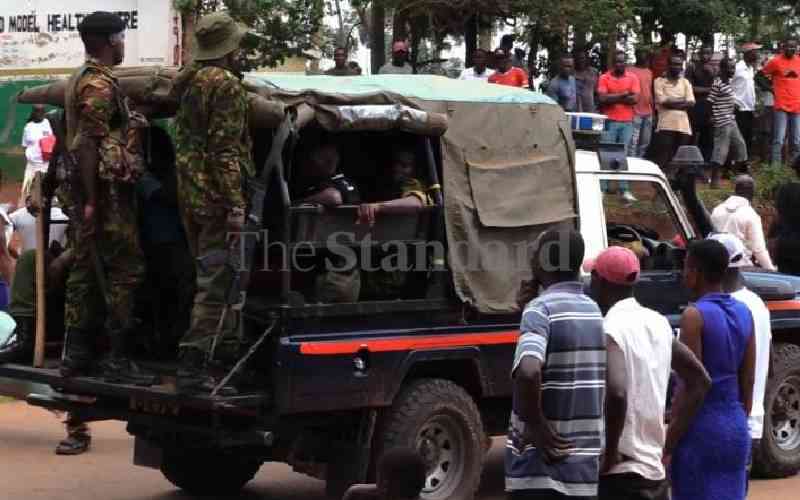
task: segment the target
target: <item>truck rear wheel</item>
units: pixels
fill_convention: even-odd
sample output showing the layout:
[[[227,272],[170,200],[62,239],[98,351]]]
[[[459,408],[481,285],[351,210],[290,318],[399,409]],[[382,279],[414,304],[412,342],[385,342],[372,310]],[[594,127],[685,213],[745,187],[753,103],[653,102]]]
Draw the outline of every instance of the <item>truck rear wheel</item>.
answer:
[[[753,475],[762,478],[781,478],[795,474],[800,468],[800,345],[780,344],[773,344],[773,375],[767,382],[764,404],[765,410],[763,433],[760,445],[753,450]]]
[[[254,477],[261,465],[260,461],[249,458],[244,458],[226,454],[213,450],[188,450],[165,450],[161,470],[162,474],[174,485],[194,496],[221,496],[238,494],[242,487]]]
[[[485,456],[485,441],[481,416],[473,399],[465,390],[451,381],[439,379],[420,379],[413,382],[402,390],[382,420],[377,440],[379,452],[399,447],[417,449],[427,465],[428,474],[421,498],[425,500],[445,500],[449,499],[472,500],[478,488]]]

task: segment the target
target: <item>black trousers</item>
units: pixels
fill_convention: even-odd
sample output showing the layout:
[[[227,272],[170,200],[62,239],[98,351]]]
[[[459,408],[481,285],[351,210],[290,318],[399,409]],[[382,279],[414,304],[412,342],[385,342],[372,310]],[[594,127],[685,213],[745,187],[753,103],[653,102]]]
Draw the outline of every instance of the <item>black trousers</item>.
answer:
[[[648,152],[649,159],[659,165],[667,173],[669,164],[680,146],[691,144],[691,136],[675,131],[657,131],[654,137]]]
[[[599,485],[599,500],[668,500],[668,484],[666,480],[655,481],[646,479],[638,474],[632,473],[623,473],[600,476]]]
[[[521,490],[508,493],[508,500],[597,500],[597,497],[586,497],[568,496],[552,490]]]
[[[748,157],[752,156],[752,145],[754,133],[754,111],[737,111],[735,115],[738,127],[744,139],[747,149]]]

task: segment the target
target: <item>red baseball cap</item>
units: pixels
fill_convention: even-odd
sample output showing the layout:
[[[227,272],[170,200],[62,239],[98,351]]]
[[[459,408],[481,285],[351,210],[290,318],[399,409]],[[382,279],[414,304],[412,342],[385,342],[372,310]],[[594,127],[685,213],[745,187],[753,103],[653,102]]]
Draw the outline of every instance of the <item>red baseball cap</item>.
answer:
[[[617,246],[612,246],[603,251],[595,259],[587,259],[584,263],[583,267],[586,272],[595,272],[608,282],[620,285],[632,285],[637,282],[640,274],[640,263],[638,257],[630,250],[626,248]]]

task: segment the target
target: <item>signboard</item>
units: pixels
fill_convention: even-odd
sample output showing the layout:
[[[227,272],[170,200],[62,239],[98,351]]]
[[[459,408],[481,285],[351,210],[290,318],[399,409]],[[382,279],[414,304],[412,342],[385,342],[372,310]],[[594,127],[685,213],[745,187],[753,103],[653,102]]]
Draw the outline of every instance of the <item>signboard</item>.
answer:
[[[172,0],[38,0],[0,1],[0,74],[13,72],[19,74],[32,69],[40,73],[45,69],[55,74],[81,65],[85,58],[83,46],[77,28],[83,17],[97,10],[113,11],[120,15],[127,24],[124,66],[163,65],[178,65],[180,56],[180,21],[172,6]]]

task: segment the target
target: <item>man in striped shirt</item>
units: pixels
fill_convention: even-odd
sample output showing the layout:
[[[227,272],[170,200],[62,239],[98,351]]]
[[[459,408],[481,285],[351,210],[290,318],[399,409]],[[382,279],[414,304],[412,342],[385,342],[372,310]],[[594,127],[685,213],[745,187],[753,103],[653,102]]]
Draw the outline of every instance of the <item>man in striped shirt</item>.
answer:
[[[595,498],[597,493],[599,462],[604,440],[603,407],[605,384],[606,353],[604,344],[603,319],[598,305],[585,294],[580,279],[580,268],[584,255],[584,244],[580,235],[573,231],[547,231],[539,238],[532,264],[534,282],[523,285],[544,288],[543,292],[526,306],[523,313],[512,373],[514,390],[512,411],[506,449],[506,486],[510,500],[577,498]]]
[[[711,105],[711,120],[714,131],[714,147],[711,161],[712,171],[712,188],[718,188],[719,184],[721,169],[727,162],[729,153],[732,153],[733,164],[740,165],[746,162],[748,157],[746,144],[735,119],[736,98],[730,82],[735,72],[735,64],[726,57],[720,61],[719,74],[713,83],[709,94],[708,101]]]

